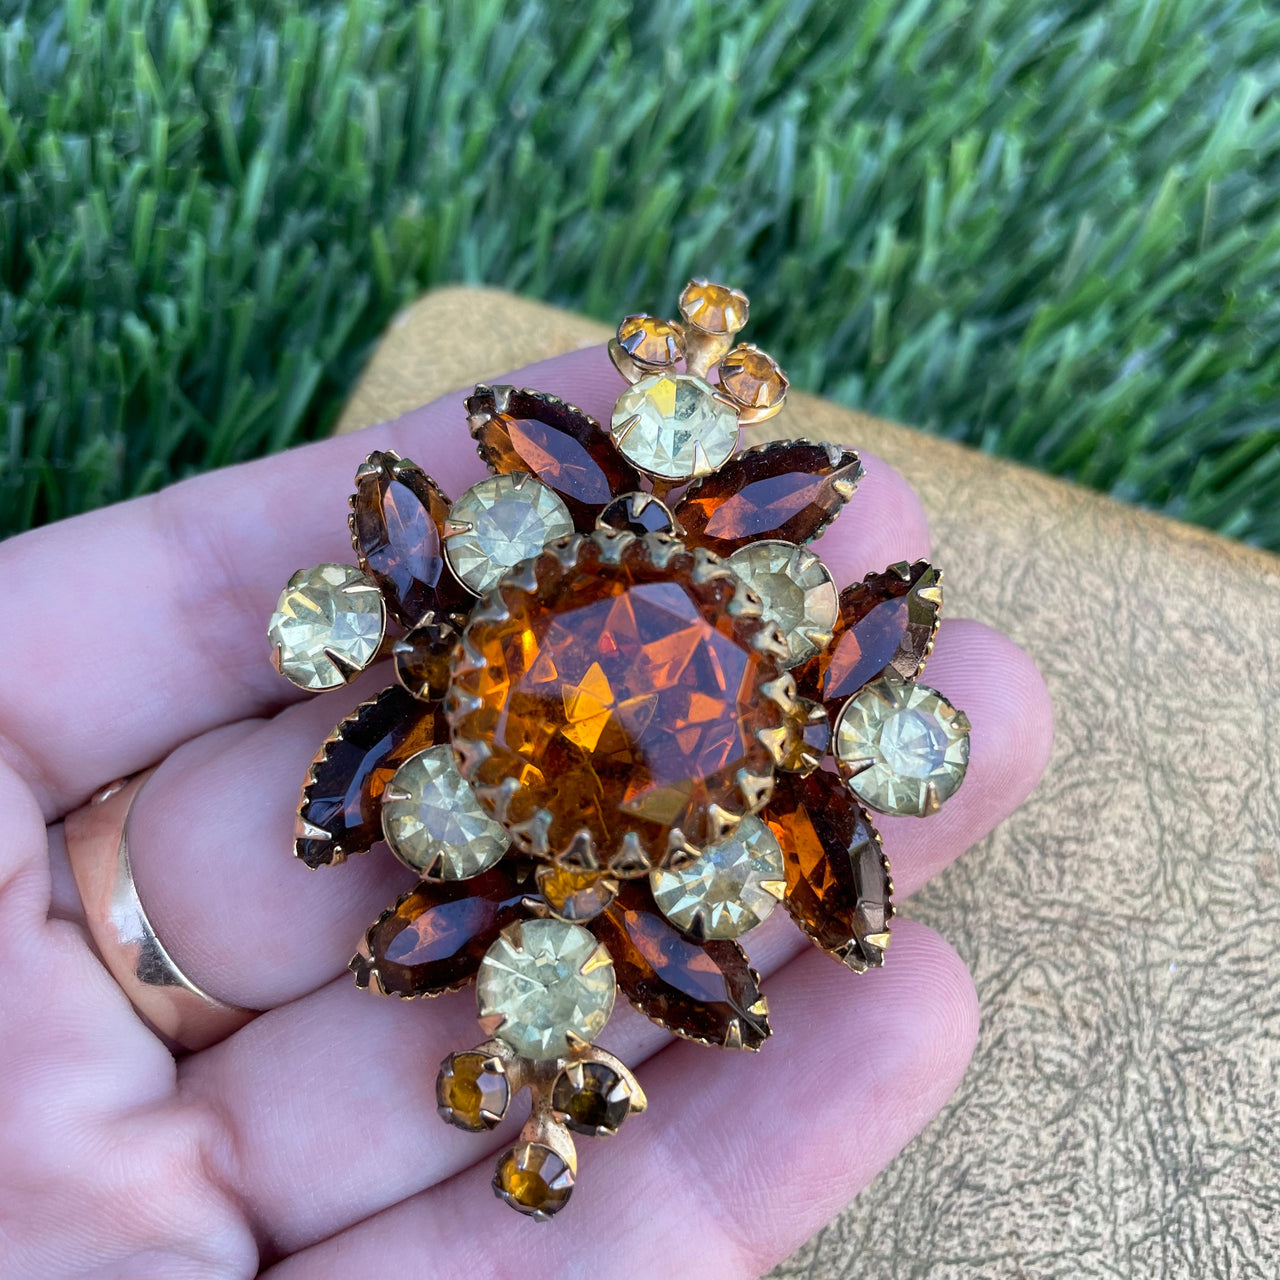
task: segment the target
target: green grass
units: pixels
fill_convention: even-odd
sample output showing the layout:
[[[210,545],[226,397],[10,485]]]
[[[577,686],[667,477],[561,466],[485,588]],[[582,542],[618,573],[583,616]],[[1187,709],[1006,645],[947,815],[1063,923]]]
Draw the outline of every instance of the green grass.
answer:
[[[739,281],[754,297],[752,337],[776,352],[800,384],[1276,549],[1280,542],[1280,12],[1237,0],[1117,0],[1113,3],[785,0],[765,4],[618,0],[295,3],[108,0],[0,3],[0,335],[4,399],[0,446],[0,532],[18,530],[325,432],[387,317],[425,286],[456,279],[500,284],[612,319],[631,307],[669,310],[681,280],[697,270]]]

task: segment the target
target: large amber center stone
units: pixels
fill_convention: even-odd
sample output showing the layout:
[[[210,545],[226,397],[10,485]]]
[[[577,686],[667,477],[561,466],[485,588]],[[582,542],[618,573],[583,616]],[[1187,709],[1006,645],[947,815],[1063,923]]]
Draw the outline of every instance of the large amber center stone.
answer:
[[[761,735],[781,725],[786,696],[778,687],[777,639],[732,573],[712,557],[687,551],[679,542],[602,530],[548,551],[492,591],[472,615],[454,670],[448,710],[463,773],[525,851],[635,876],[660,863],[681,843],[699,848],[719,834],[725,817],[756,811],[768,797],[775,766]]]

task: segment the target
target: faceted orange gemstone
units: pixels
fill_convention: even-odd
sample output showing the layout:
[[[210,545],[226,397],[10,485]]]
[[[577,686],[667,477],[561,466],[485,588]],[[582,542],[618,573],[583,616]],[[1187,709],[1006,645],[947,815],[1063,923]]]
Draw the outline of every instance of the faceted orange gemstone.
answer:
[[[498,1162],[493,1181],[494,1193],[517,1211],[543,1219],[554,1215],[567,1204],[573,1189],[574,1176],[566,1161],[543,1143],[523,1142],[505,1152]]]
[[[716,334],[732,334],[742,329],[747,324],[749,305],[746,296],[738,290],[701,279],[694,279],[686,285],[680,297],[679,308],[685,320],[705,332]]]
[[[832,714],[852,695],[887,668],[903,680],[918,677],[931,650],[938,625],[941,602],[941,573],[924,560],[911,565],[902,563],[886,571],[869,575],[861,582],[846,588],[840,599],[840,615],[830,644],[795,673],[800,694],[823,702]]]
[[[594,918],[612,902],[618,890],[618,881],[605,873],[576,870],[570,867],[558,865],[540,866],[537,873],[537,887],[552,914],[568,922],[583,922]]]
[[[704,546],[724,556],[755,540],[779,539],[800,544],[817,536],[839,514],[863,473],[857,453],[836,445],[803,441],[778,441],[752,448],[730,459],[714,473],[691,484],[674,512],[690,544]]]
[[[782,846],[787,884],[785,903],[795,921],[819,945],[857,972],[883,964],[892,909],[888,864],[872,822],[837,775],[819,769],[806,776],[780,774],[774,797],[763,815]]]
[[[785,396],[789,385],[787,378],[773,359],[754,345],[744,343],[731,351],[721,362],[719,385],[724,392],[741,405],[758,408],[769,408],[780,403]]]
[[[504,1072],[486,1070],[486,1063],[491,1060],[488,1054],[472,1050],[449,1055],[443,1062],[437,1078],[437,1104],[439,1113],[447,1122],[467,1131],[478,1132],[494,1128],[502,1119],[510,1100],[510,1086]]]
[[[713,804],[734,815],[755,810],[766,800],[774,762],[756,732],[781,726],[783,697],[770,687],[780,671],[759,619],[730,613],[736,583],[727,568],[696,568],[695,556],[677,544],[657,544],[601,530],[572,550],[544,553],[533,565],[534,589],[507,581],[499,589],[503,611],[487,608],[471,619],[448,701],[455,748],[480,797],[513,832],[519,846],[540,856],[565,856],[585,870],[607,865],[621,875],[638,875],[666,858],[673,831],[697,846],[711,838]]]
[[[684,354],[685,346],[684,335],[679,326],[658,317],[644,314],[625,317],[617,331],[618,343],[636,362],[653,369],[673,366]]]

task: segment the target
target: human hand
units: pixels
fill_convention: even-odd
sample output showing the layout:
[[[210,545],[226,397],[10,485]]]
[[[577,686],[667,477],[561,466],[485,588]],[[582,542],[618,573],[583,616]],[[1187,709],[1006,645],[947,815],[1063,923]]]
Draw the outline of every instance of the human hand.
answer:
[[[413,878],[380,852],[312,873],[289,856],[300,779],[325,732],[380,683],[375,673],[326,698],[302,698],[266,662],[264,627],[280,585],[297,566],[351,558],[342,523],[355,464],[372,448],[394,448],[420,462],[454,495],[482,476],[457,395],[366,432],[189,481],[160,494],[49,527],[0,545],[9,676],[0,692],[0,1272],[2,1277],[319,1277],[418,1272],[446,1275],[748,1278],[768,1269],[837,1212],[937,1111],[960,1079],[978,1031],[972,983],[954,952],[930,930],[898,918],[886,968],[855,977],[812,948],[778,913],[746,940],[754,965],[766,976],[776,1039],[757,1058],[674,1042],[638,1015],[620,1008],[601,1043],[637,1065],[652,1107],[608,1144],[594,1144],[571,1208],[553,1226],[536,1226],[498,1206],[485,1189],[507,1126],[482,1140],[437,1120],[431,1086],[440,1057],[477,1039],[469,992],[411,1008],[356,990],[344,965],[366,926]],[[975,622],[945,621],[926,675],[973,723],[970,770],[961,791],[929,820],[877,818],[901,901],[1006,816],[1031,791],[1048,755],[1052,713],[1031,661],[1009,641]],[[131,851],[140,897],[176,963],[212,994],[265,1013],[218,1046],[174,1060],[95,959],[66,862],[60,821],[105,783],[161,761],[131,817]],[[882,462],[866,457],[867,478],[817,549],[840,583],[930,551],[924,515],[907,485]],[[606,419],[621,383],[601,350],[546,361],[506,380],[545,388]]]

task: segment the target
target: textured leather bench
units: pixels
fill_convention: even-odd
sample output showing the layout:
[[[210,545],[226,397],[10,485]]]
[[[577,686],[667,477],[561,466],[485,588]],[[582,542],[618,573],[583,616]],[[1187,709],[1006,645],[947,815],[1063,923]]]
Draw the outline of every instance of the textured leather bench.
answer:
[[[808,1280],[1132,1277],[1255,1277],[1280,1275],[1280,559],[1124,506],[1068,484],[813,398],[796,394],[763,435],[822,437],[867,448],[899,468],[921,493],[947,579],[947,615],[976,617],[1004,630],[1034,655],[1055,699],[1057,744],[1047,776],[1027,806],[904,907],[954,942],[973,970],[983,1007],[983,1038],[966,1081],[948,1110],[842,1215],[773,1275]],[[487,289],[441,289],[406,309],[388,329],[338,427],[355,430],[518,367],[610,336],[602,324]]]

